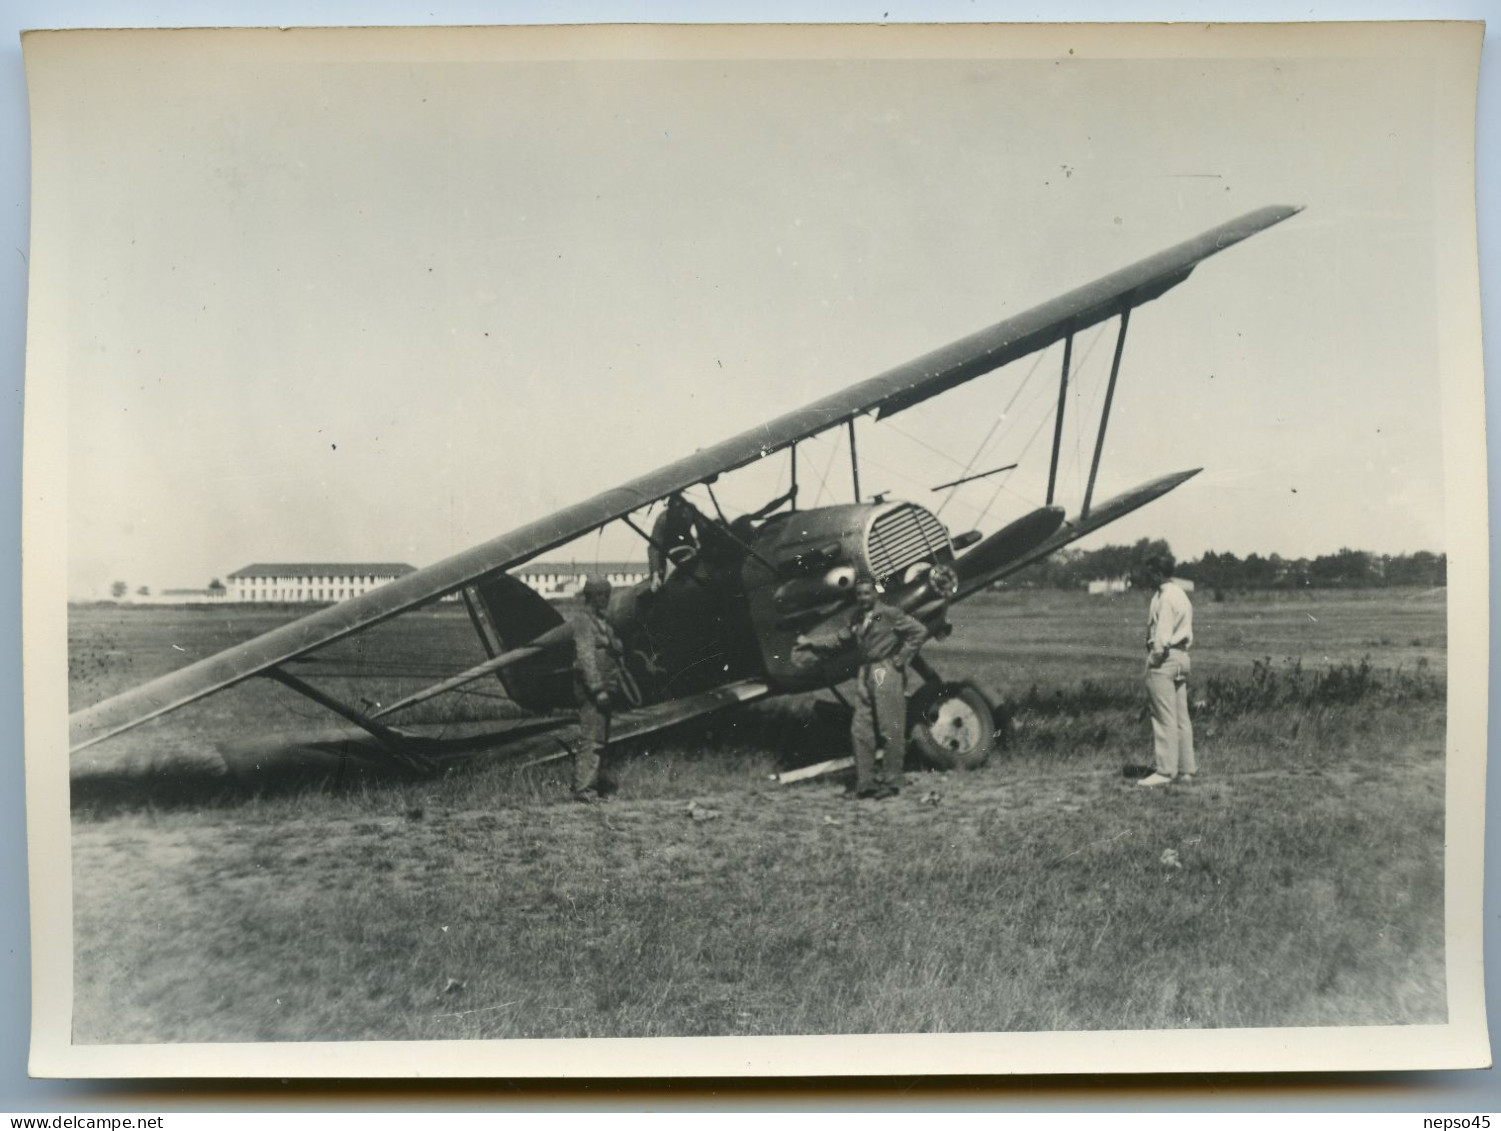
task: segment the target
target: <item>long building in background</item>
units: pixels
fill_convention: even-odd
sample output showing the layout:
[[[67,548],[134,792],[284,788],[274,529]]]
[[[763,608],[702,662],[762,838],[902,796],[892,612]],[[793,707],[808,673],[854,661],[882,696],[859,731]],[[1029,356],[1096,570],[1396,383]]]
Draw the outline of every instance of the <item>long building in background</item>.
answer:
[[[533,561],[513,569],[512,574],[543,597],[553,600],[560,600],[575,596],[586,578],[592,574],[604,577],[615,586],[631,586],[647,578],[648,566],[640,562],[603,561],[593,562],[563,562]]]
[[[228,580],[229,599],[236,602],[325,603],[341,601],[364,593],[415,571],[413,566],[405,563],[315,563],[254,563],[230,574]]]
[[[288,603],[331,603],[357,596],[414,571],[414,567],[405,563],[253,563],[228,575],[227,598],[233,602]],[[640,562],[607,561],[593,562],[538,562],[527,563],[514,571],[518,579],[546,598],[557,600],[575,596],[589,574],[600,574],[618,586],[631,586],[647,578],[647,566]]]

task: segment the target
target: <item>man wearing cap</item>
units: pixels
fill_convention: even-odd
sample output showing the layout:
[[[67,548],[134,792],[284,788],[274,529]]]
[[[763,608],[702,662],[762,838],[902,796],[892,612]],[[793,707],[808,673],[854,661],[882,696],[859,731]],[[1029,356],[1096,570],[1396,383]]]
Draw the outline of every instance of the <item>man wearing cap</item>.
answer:
[[[681,558],[690,557],[698,551],[705,518],[680,492],[668,496],[666,506],[654,522],[648,548],[648,559],[652,592],[658,590]]]
[[[1149,607],[1146,681],[1153,723],[1155,772],[1139,781],[1138,786],[1151,788],[1192,781],[1197,770],[1189,708],[1188,681],[1190,670],[1189,649],[1193,642],[1192,605],[1184,590],[1171,578],[1176,564],[1170,555],[1158,554],[1147,559],[1142,572],[1143,586],[1153,592]]]
[[[573,770],[573,799],[586,803],[600,800],[599,771],[608,735],[612,703],[611,693],[619,688],[624,651],[621,642],[606,616],[612,586],[605,578],[590,575],[581,590],[581,607],[572,617],[572,634],[575,651],[573,684],[579,711],[580,741],[575,750]]]
[[[855,682],[855,699],[851,733],[856,769],[855,797],[880,799],[898,795],[902,781],[906,741],[906,669],[928,635],[921,623],[901,610],[878,599],[875,580],[864,575],[855,582],[856,605],[848,625],[836,633],[818,638],[798,636],[794,655],[802,661],[854,648],[861,659]],[[875,763],[877,749],[885,749],[879,774]]]

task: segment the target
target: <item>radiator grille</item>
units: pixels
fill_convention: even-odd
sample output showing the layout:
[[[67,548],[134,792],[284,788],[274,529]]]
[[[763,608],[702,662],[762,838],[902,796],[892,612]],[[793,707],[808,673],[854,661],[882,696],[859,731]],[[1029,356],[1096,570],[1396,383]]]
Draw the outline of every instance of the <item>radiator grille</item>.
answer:
[[[877,580],[884,581],[919,561],[932,560],[949,545],[948,533],[942,523],[930,512],[919,506],[905,504],[879,516],[872,524],[867,539],[867,555],[873,574]]]

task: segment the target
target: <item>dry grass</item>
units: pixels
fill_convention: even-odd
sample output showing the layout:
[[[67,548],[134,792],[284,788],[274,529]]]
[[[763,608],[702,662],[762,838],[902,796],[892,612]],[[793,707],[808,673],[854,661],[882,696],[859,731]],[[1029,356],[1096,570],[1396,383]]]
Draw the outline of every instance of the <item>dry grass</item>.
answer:
[[[896,803],[847,803],[829,781],[777,788],[766,776],[782,762],[830,753],[839,736],[807,726],[803,710],[771,706],[622,756],[620,799],[592,809],[562,802],[564,766],[489,766],[422,785],[394,783],[179,808],[75,813],[76,1039],[85,1042],[366,1039],[1104,1029],[1432,1022],[1443,1019],[1443,706],[1440,664],[1415,661],[1443,648],[1442,603],[1301,602],[1294,611],[1356,638],[1324,640],[1298,676],[1279,658],[1271,694],[1253,665],[1264,656],[1292,655],[1299,623],[1277,605],[1208,606],[1201,637],[1222,632],[1221,651],[1201,650],[1202,689],[1221,679],[1223,705],[1202,711],[1203,784],[1154,792],[1134,790],[1121,770],[1148,751],[1133,636],[1117,623],[1139,607],[1048,598],[967,605],[956,641],[931,651],[945,673],[985,676],[1022,707],[1014,751],[973,775],[917,775]],[[1317,698],[1313,677],[1373,654],[1365,688],[1352,702]],[[1409,643],[1371,647],[1384,622]],[[1231,630],[1247,633],[1241,650],[1224,643]],[[144,619],[129,628],[143,642],[152,636]],[[438,642],[446,621],[419,630]]]

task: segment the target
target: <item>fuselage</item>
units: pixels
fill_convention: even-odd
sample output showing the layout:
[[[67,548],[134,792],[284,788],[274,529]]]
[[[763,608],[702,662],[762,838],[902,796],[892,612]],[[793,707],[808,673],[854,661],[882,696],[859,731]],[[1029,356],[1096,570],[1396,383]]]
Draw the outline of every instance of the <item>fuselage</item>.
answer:
[[[808,690],[841,681],[855,672],[856,656],[837,655],[813,666],[793,662],[793,646],[799,634],[816,634],[848,621],[856,576],[869,573],[884,591],[884,599],[918,617],[933,631],[941,631],[956,583],[950,534],[938,518],[920,505],[894,501],[825,507],[779,514],[757,524],[714,525],[691,561],[675,569],[655,591],[648,581],[613,593],[608,615],[626,647],[628,668],[644,702],[696,693],[735,679],[761,678],[778,691]]]

